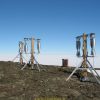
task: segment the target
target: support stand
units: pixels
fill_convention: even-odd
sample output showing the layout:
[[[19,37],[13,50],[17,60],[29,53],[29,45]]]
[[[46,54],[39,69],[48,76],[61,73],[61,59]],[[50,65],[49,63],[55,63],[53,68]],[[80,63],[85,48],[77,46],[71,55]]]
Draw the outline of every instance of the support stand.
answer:
[[[34,60],[36,64],[36,66],[39,72],[43,69],[44,71],[45,69],[44,70],[43,68],[38,62],[35,58],[34,56]],[[26,68],[28,64],[29,61],[30,63],[30,60],[24,65],[25,66],[20,69],[22,70]],[[35,69],[35,65],[33,64],[31,64],[31,68],[34,69]]]
[[[20,54],[18,54],[12,61],[14,62],[17,58],[20,58]],[[27,61],[24,57],[23,55],[21,59],[23,58],[26,62]],[[20,62],[21,65],[24,63]]]
[[[68,81],[77,70],[85,70],[89,69],[92,74],[98,83],[100,84],[100,76],[99,75],[93,67],[87,59],[87,63],[88,67],[87,68],[83,68],[83,61],[81,65],[81,66],[75,68],[68,78],[65,80]]]

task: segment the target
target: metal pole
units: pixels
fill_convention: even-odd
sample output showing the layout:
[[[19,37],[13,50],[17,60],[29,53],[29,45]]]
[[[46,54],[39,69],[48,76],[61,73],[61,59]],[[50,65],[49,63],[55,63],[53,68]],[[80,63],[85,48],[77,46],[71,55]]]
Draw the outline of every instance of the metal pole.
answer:
[[[23,54],[22,56],[23,52],[23,42],[21,40],[19,43],[19,49],[20,61],[21,66],[23,63]]]
[[[31,64],[34,65],[34,38],[31,38]]]
[[[23,60],[22,53],[20,53],[20,64],[22,65],[23,64]]]
[[[87,34],[85,33],[84,32],[82,37],[83,39],[83,60],[82,67],[84,68],[88,68],[87,61]],[[80,76],[82,81],[87,79],[87,70],[85,69],[83,69],[81,73],[82,76]]]

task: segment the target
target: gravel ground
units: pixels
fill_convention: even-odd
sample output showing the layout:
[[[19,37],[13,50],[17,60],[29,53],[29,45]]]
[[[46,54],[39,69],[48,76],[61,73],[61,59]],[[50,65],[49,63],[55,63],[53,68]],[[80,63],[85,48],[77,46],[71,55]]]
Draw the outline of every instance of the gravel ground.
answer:
[[[44,97],[51,98],[66,98],[63,100],[100,100],[100,85],[95,82],[80,82],[76,76],[74,74],[73,76],[70,80],[66,82],[66,78],[69,76],[73,69],[74,68],[66,68],[66,71],[64,68],[63,70],[57,66],[42,66],[47,70],[45,71],[38,72],[37,70],[32,70],[29,68],[23,69],[25,70],[20,70],[21,66],[17,66],[19,65],[17,63],[9,62],[0,62],[0,100],[37,100],[34,98],[46,98]]]

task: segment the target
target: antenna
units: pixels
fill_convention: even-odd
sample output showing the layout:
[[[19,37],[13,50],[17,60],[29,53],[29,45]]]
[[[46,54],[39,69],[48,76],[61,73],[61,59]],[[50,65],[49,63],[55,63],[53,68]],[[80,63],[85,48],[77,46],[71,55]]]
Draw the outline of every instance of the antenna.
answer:
[[[41,43],[40,44],[40,39],[37,39],[37,47],[38,55],[40,53]]]
[[[27,55],[28,51],[28,46],[26,40],[24,40],[24,51]]]
[[[95,56],[94,55],[95,42],[95,33],[91,33],[90,36],[90,41],[91,51],[91,55]]]
[[[17,57],[18,59],[19,57],[19,61],[20,65],[23,65],[23,60],[24,56],[23,58],[24,48],[24,43],[21,41],[19,41],[19,50],[18,55],[11,61],[15,61]]]
[[[19,41],[19,52],[22,53],[23,53],[24,45],[25,44],[21,41]]]
[[[35,57],[35,54],[39,54],[40,52],[40,47],[41,43],[40,45],[40,39],[36,39],[32,37],[30,38],[24,38],[24,39],[23,43],[22,41],[19,41],[19,52],[17,56],[13,59],[13,62],[16,58],[20,57],[19,58],[20,65],[23,65],[23,57],[26,62],[26,64],[20,69],[22,70],[28,66],[26,65],[30,65],[32,68],[33,69],[37,67],[38,71],[40,71],[40,68],[44,70],[43,68],[38,62]],[[28,55],[26,54],[31,55],[29,60],[28,61],[25,59],[23,55]],[[35,53],[35,42],[37,45],[37,50]],[[30,48],[29,48],[31,52],[28,52],[28,48],[30,45]]]
[[[80,36],[76,37],[76,46],[77,52],[76,54],[79,58],[80,54],[80,50],[81,46],[80,37],[78,37]]]
[[[24,43],[25,41],[24,45],[25,43],[24,48],[25,55],[27,52],[27,50],[26,50],[29,45],[28,46],[27,41],[29,41],[30,45],[31,52],[27,54],[30,54],[31,55],[29,60],[24,66],[22,69],[22,71],[25,67],[26,69],[27,64],[30,64],[33,70],[35,67],[35,65],[38,69],[39,72],[40,70],[40,66],[42,69],[42,65],[41,67],[40,65],[36,59],[35,56],[35,54],[38,54],[40,53],[40,39],[36,39],[32,37],[33,38],[24,38]],[[37,43],[37,53],[35,51],[35,43]],[[27,46],[27,47],[26,48],[26,46]]]
[[[100,79],[99,81],[100,76],[99,75],[93,67],[91,63],[89,62],[88,57],[94,57],[95,56],[93,50],[94,52],[95,42],[95,33],[91,33],[89,34],[83,33],[83,35],[76,37],[76,45],[77,53],[77,57],[82,57],[83,59],[83,60],[80,66],[76,67],[74,70],[66,80],[67,82],[76,71],[77,70],[79,69],[79,74],[78,72],[80,80],[81,81],[87,81],[88,79],[88,74],[87,70],[88,68],[93,75],[98,83],[100,84]],[[91,51],[91,55],[88,54],[87,41],[89,37],[90,39],[90,43]],[[82,44],[82,55],[80,53],[81,44]],[[82,43],[80,41],[81,38],[82,42]]]

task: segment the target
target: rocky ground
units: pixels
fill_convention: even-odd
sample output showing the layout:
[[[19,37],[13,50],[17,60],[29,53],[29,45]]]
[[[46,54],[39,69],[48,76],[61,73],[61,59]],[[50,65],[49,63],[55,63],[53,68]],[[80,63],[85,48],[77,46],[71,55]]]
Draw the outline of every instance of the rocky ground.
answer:
[[[66,82],[66,80],[65,80],[70,74],[72,70],[72,68],[66,68],[66,70],[60,68],[56,66],[42,66],[47,70],[45,71],[38,72],[37,70],[32,70],[29,68],[23,69],[25,70],[20,70],[21,66],[17,66],[19,65],[17,63],[7,62],[0,62],[0,100],[34,100],[34,98],[43,97],[49,97],[47,98],[53,97],[57,97],[62,98],[60,97],[66,98],[63,100],[100,100],[100,85],[95,82],[96,81],[90,82],[80,82],[76,76],[74,74],[73,76],[70,80]]]

